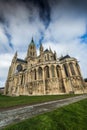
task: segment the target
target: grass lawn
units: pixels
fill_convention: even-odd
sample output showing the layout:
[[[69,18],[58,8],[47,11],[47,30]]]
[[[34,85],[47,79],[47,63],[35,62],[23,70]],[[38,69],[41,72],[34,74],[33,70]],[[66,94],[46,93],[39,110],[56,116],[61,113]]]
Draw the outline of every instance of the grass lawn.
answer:
[[[13,125],[11,125],[5,128],[4,130],[87,130],[87,99],[80,101],[76,103],[66,106],[62,107],[51,112],[46,113],[32,118]]]
[[[49,101],[62,99],[75,96],[78,96],[73,94],[70,94],[66,95],[52,95],[48,96],[50,95],[42,96],[26,96],[12,97],[1,95],[0,96],[0,109],[11,107],[19,106],[23,105],[32,104],[38,103],[45,102]]]

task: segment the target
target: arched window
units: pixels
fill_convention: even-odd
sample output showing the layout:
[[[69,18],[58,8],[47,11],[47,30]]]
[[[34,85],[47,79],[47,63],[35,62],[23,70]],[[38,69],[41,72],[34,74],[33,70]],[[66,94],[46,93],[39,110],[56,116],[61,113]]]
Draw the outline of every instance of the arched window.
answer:
[[[52,65],[51,68],[52,77],[55,77],[55,74],[54,65]]]
[[[75,71],[73,65],[73,63],[71,63],[69,64],[72,75],[75,75]]]
[[[57,73],[57,76],[60,80],[62,77],[61,70],[60,66],[57,65],[56,69]]]
[[[38,69],[38,79],[42,79],[42,68],[40,66]]]
[[[32,55],[32,52],[30,52],[30,55]]]
[[[46,54],[45,56],[45,62],[47,59]]]
[[[65,70],[66,77],[69,77],[69,73],[67,64],[62,65],[64,66],[64,70]]]
[[[80,70],[78,63],[76,63],[76,68],[79,75],[81,75]]]
[[[50,77],[49,72],[49,67],[47,65],[44,69],[45,73],[45,78],[49,78]]]
[[[34,80],[36,80],[36,69],[34,69],[33,74]]]
[[[49,54],[47,54],[47,60],[49,60]]]

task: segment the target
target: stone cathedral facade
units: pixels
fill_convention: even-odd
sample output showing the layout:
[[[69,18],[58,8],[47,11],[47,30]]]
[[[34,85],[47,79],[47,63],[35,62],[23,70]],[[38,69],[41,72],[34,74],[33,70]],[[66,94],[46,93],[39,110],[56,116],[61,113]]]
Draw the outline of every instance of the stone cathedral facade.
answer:
[[[57,58],[56,53],[51,50],[51,48],[49,49],[44,50],[43,45],[41,44],[39,49],[40,53],[37,57],[37,54],[36,47],[33,39],[32,38],[31,42],[28,47],[27,55],[25,59],[19,59],[17,56],[17,51],[15,54],[12,60],[11,66],[10,66],[7,79],[6,81],[4,93],[7,95],[17,95],[15,96],[22,95],[45,95],[62,94],[75,93],[75,94],[84,92],[84,82],[77,59],[69,56],[70,55],[63,56],[59,58]]]

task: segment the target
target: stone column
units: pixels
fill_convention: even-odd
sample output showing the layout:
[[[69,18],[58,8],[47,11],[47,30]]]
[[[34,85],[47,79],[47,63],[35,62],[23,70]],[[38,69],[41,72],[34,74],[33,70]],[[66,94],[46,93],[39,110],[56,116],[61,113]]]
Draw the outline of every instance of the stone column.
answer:
[[[53,78],[52,77],[51,65],[47,66],[49,67],[49,78]]]
[[[67,94],[67,90],[66,81],[66,77],[67,79],[65,72],[63,65],[61,67],[61,73],[64,86],[66,92]]]
[[[9,95],[12,95],[12,88],[13,88],[13,85],[14,83],[13,83],[13,78],[11,78],[9,79]],[[13,84],[12,84],[13,83]]]
[[[45,85],[45,78],[44,67],[42,69],[43,81],[44,92],[44,96],[46,94]]]
[[[40,80],[38,78],[38,68],[36,68],[36,80]]]
[[[32,72],[31,69],[29,73],[31,74],[29,74],[30,80],[31,83],[32,81]]]
[[[77,69],[80,71],[78,72],[81,77],[81,75],[80,66],[78,64],[77,68],[78,67]]]
[[[30,72],[29,70],[27,74],[28,76],[28,82],[30,82],[31,81]]]
[[[24,85],[26,86],[27,79],[26,72],[24,75]]]
[[[55,76],[57,79],[57,75],[56,66],[55,64],[54,69]]]
[[[54,65],[54,69],[55,77],[54,77],[56,81],[55,81],[56,93],[58,93],[59,89],[59,83],[57,73],[56,66],[58,65]],[[52,91],[53,91],[53,90],[52,89]]]
[[[73,65],[75,72],[76,75],[78,75],[77,68],[76,69],[76,64],[74,63]]]
[[[69,64],[70,63],[67,63],[68,71],[69,71],[69,75],[72,76],[71,70]]]
[[[62,64],[61,69],[62,78],[66,78],[66,76],[65,71],[63,66]]]
[[[28,81],[28,75],[26,71],[25,74],[26,84]]]
[[[24,90],[25,96],[26,94],[26,85],[28,82],[28,74],[29,73],[25,72],[25,79]]]

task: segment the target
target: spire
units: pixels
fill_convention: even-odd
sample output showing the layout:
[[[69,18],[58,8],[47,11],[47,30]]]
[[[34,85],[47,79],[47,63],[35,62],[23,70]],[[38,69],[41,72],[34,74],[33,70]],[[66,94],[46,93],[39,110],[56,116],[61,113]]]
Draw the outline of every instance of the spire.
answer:
[[[43,48],[42,43],[40,45],[40,49],[42,49]]]
[[[13,57],[12,63],[13,62],[17,59],[17,51],[16,51]]]
[[[40,45],[40,50],[39,48],[40,52],[40,55],[43,53],[44,49],[42,45],[42,42]]]
[[[36,47],[34,41],[32,36],[32,38],[28,48],[27,54],[27,58],[30,57],[36,57],[37,56]]]
[[[54,52],[54,57],[55,61],[57,59],[57,55],[55,50]]]
[[[33,38],[33,36],[31,41],[29,47],[30,45],[35,46],[35,44]]]
[[[17,50],[15,53],[15,57],[17,57]]]
[[[31,42],[34,42],[33,37],[32,38]]]
[[[51,47],[49,47],[49,51],[52,53],[53,53]]]
[[[16,58],[17,58],[17,50],[14,55],[13,59]]]

